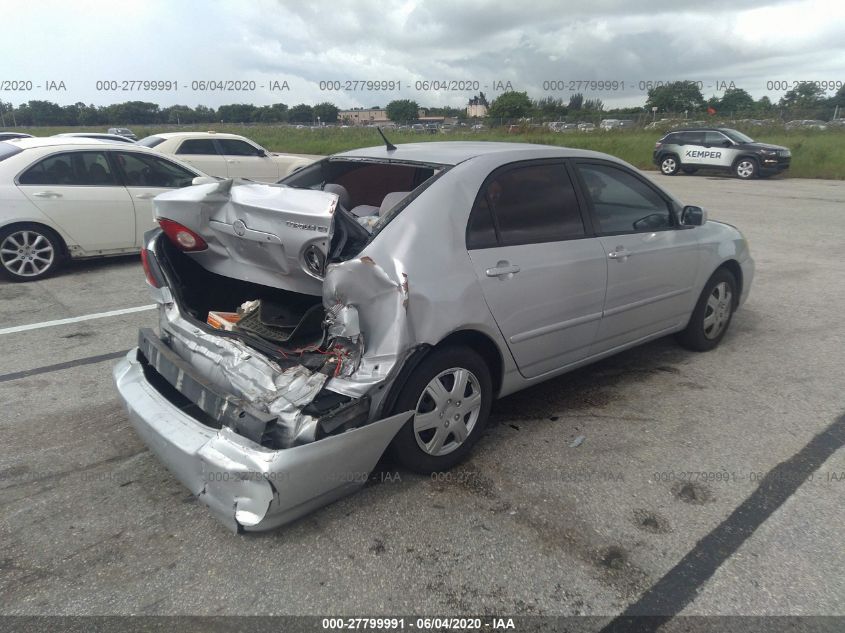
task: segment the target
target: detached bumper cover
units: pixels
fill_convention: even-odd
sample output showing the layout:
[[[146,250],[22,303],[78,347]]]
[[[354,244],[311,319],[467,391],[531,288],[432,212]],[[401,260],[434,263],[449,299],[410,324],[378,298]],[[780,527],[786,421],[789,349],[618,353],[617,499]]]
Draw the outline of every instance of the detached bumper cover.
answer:
[[[136,348],[115,366],[113,373],[118,390],[128,409],[130,421],[150,449],[187,488],[209,507],[215,516],[233,530],[257,531],[271,529],[294,520],[361,487],[393,437],[412,415],[410,411],[377,421],[357,429],[292,448],[277,450],[267,449],[239,435],[226,425],[218,430],[205,425],[181,410],[147,380]]]

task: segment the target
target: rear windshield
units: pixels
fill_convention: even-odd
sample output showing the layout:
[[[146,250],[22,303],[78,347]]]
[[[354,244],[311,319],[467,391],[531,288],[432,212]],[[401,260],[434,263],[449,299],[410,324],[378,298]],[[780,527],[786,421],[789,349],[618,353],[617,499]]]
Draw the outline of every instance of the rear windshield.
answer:
[[[156,146],[164,141],[165,139],[161,137],[155,136],[149,136],[144,138],[137,142],[138,145],[140,145],[151,148]]]
[[[22,149],[14,145],[4,142],[0,142],[0,161],[2,161],[21,152]]]

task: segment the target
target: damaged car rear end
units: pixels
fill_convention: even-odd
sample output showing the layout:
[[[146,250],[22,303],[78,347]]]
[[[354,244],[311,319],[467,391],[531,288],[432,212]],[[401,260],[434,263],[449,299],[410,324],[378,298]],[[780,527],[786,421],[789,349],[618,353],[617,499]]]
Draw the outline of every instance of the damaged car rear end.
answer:
[[[400,266],[387,269],[360,252],[372,241],[372,228],[394,202],[415,198],[445,167],[415,164],[387,166],[385,174],[408,190],[384,193],[384,185],[360,184],[373,171],[371,162],[325,163],[298,177],[309,186],[270,185],[228,180],[186,188],[156,198],[154,211],[161,228],[148,233],[141,260],[160,315],[158,332],[142,328],[137,345],[114,369],[117,386],[127,405],[133,425],[158,458],[223,522],[235,530],[266,530],[288,522],[360,487],[400,428],[412,415],[412,411],[384,414],[380,396],[403,359],[413,351],[407,331],[408,284]],[[359,182],[358,201],[383,203],[353,205],[344,186],[327,184],[326,179]]]

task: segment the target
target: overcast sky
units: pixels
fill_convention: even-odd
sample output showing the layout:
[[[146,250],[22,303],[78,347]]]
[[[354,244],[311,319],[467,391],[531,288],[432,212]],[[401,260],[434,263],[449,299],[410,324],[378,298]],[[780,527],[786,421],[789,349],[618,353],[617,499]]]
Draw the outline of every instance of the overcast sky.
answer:
[[[422,105],[464,106],[471,92],[415,91],[417,80],[475,80],[490,99],[497,94],[496,82],[508,83],[536,99],[548,95],[569,99],[569,80],[624,80],[625,90],[583,91],[586,98],[599,97],[609,106],[641,105],[646,98],[639,81],[692,79],[702,81],[704,97],[721,94],[719,82],[734,83],[758,98],[766,94],[775,101],[786,91],[767,88],[767,82],[806,80],[845,81],[845,1],[797,1],[745,3],[734,0],[652,0],[639,4],[628,0],[522,1],[495,2],[475,0],[366,0],[326,2],[267,0],[41,0],[36,1],[0,0],[4,25],[0,37],[0,99],[17,104],[32,99],[48,99],[65,105],[79,101],[100,105],[138,99],[162,104],[216,105],[238,102],[262,104],[331,101],[341,107],[384,105],[394,98],[412,98]],[[177,92],[103,92],[96,89],[97,80],[169,80],[178,82]],[[320,91],[320,80],[391,80],[401,82],[401,92]],[[193,80],[251,80],[266,87],[243,93],[191,90]],[[2,81],[33,81],[33,91],[13,92]],[[552,92],[542,88],[548,80],[565,80],[564,90]],[[271,81],[287,82],[290,90],[270,93]],[[49,80],[65,83],[65,91],[45,91]]]

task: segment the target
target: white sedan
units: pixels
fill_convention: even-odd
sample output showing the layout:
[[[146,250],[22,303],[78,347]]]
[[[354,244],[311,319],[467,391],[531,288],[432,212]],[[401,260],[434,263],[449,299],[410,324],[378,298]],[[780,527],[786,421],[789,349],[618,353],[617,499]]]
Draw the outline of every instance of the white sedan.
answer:
[[[276,182],[293,171],[324,157],[321,156],[272,153],[251,140],[239,135],[210,132],[182,132],[157,134],[141,139],[138,144],[151,148],[160,153],[173,156],[199,169],[208,175],[223,178],[242,178],[264,182]]]
[[[143,234],[155,226],[151,203],[157,194],[193,184],[194,179],[207,176],[194,168],[141,147],[124,143],[112,143],[86,138],[49,137],[20,139],[0,142],[0,274],[14,281],[35,280],[51,273],[66,259],[114,255],[138,251],[143,243]]]

